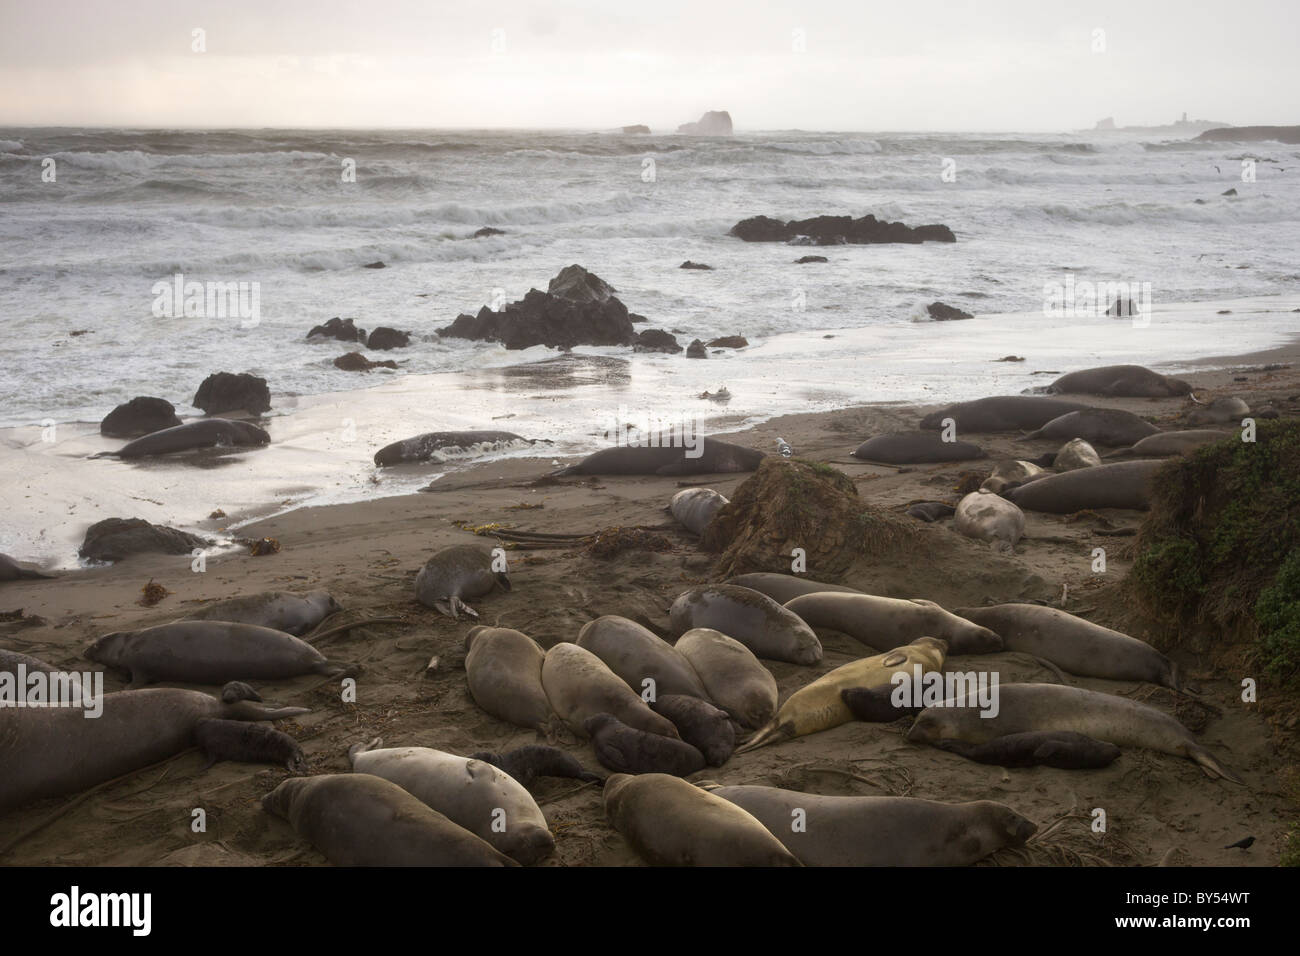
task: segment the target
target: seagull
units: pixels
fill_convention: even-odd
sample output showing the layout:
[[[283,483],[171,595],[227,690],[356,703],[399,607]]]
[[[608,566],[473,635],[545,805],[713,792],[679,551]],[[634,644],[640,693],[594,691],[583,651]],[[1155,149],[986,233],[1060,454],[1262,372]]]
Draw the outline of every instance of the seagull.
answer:
[[[777,447],[779,452],[783,457],[788,458],[793,455],[793,449],[784,439],[778,436],[776,440]]]

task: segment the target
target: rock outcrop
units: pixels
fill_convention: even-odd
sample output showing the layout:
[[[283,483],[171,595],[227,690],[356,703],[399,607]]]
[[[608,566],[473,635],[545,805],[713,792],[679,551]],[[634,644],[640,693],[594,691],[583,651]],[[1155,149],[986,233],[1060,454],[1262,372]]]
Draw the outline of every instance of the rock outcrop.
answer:
[[[393,369],[398,369],[397,363],[392,360],[375,361],[368,358],[359,352],[350,352],[335,359],[333,363],[336,368],[347,371],[367,371],[379,367]]]
[[[128,402],[117,406],[101,421],[100,432],[103,436],[118,438],[136,438],[166,428],[182,424],[181,419],[176,415],[174,406],[164,399],[152,397],[135,397]]]
[[[366,347],[375,350],[386,350],[408,346],[410,342],[410,333],[382,326],[372,330],[366,342]]]
[[[633,351],[640,352],[653,352],[680,353],[683,349],[671,333],[657,329],[650,329],[640,332],[637,336]]]
[[[307,339],[318,338],[330,338],[345,342],[358,342],[365,343],[367,330],[355,327],[353,319],[342,319],[335,316],[322,325],[314,326],[307,335]]]
[[[732,227],[729,234],[748,242],[783,242],[798,245],[879,244],[887,243],[956,242],[955,237],[950,228],[942,224],[933,224],[910,227],[900,222],[890,222],[867,215],[857,219],[847,216],[819,216],[808,219],[783,222],[767,216],[758,216],[743,220]]]
[[[210,415],[240,410],[244,410],[254,414],[260,414],[270,409],[270,393],[265,379],[245,373],[236,374],[224,372],[218,372],[207,377],[200,386],[191,404]]]
[[[1248,142],[1275,141],[1290,145],[1300,144],[1300,126],[1246,126],[1209,129],[1199,134],[1195,139],[1202,141],[1229,142]]]
[[[139,553],[188,554],[195,550],[211,543],[195,535],[164,526],[154,525],[142,519],[108,518],[93,524],[87,531],[79,551],[80,556],[91,560],[117,561]]]
[[[934,302],[927,306],[927,312],[934,321],[948,321],[968,319],[974,318],[972,314],[957,308],[949,306],[941,302]]]
[[[732,119],[728,111],[709,111],[704,113],[699,121],[681,124],[676,132],[683,134],[713,136],[727,136],[732,135],[733,131]]]

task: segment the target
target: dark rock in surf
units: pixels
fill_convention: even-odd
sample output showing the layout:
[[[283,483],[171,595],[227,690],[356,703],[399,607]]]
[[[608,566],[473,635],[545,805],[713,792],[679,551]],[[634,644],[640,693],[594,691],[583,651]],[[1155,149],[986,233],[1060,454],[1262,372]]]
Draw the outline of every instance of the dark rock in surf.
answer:
[[[737,335],[716,338],[706,343],[706,347],[711,348],[721,348],[738,349],[747,347],[749,343],[745,337]]]
[[[686,260],[678,268],[690,270],[701,270],[712,271],[713,267],[706,264],[694,262],[690,260]]]
[[[211,543],[201,537],[171,528],[152,524],[142,519],[108,518],[93,524],[86,533],[78,554],[83,558],[102,561],[119,561],[136,553],[188,554]]]
[[[365,345],[372,350],[386,350],[408,346],[410,342],[410,333],[382,326],[372,330]]]
[[[254,414],[260,414],[270,409],[270,393],[265,379],[245,373],[236,374],[224,372],[219,372],[208,376],[200,386],[191,404],[209,414],[219,414],[231,411],[244,410]]]
[[[638,333],[634,348],[635,352],[652,352],[677,353],[682,352],[683,348],[672,334],[659,329],[649,329]]]
[[[504,230],[484,226],[473,233],[473,238],[481,238],[506,234]]]
[[[820,216],[808,219],[784,222],[763,216],[742,220],[731,229],[729,234],[748,242],[768,242],[777,241],[805,245],[908,243],[916,244],[927,241],[955,242],[955,237],[948,225],[934,224],[910,227],[902,223],[878,220],[870,214],[857,219],[847,216]]]
[[[949,306],[941,302],[936,302],[927,306],[927,312],[934,321],[946,321],[972,319],[973,315],[957,308]]]
[[[382,269],[386,268],[386,264],[381,261],[375,261],[375,262],[364,264],[361,268],[372,269]]]
[[[686,350],[686,357],[693,359],[707,359],[706,345],[700,340],[695,338]]]
[[[164,399],[151,397],[135,397],[128,402],[117,406],[100,422],[100,435],[118,438],[134,438],[181,424],[180,418],[176,415],[174,406]]]
[[[345,342],[359,342],[364,343],[366,338],[366,330],[355,327],[353,318],[343,319],[335,316],[322,325],[315,326],[309,332],[306,338],[330,338]]]
[[[816,255],[807,255],[795,260],[795,264],[824,263],[828,262],[828,257]]]
[[[371,360],[359,352],[351,352],[335,359],[333,363],[336,368],[347,371],[367,371],[379,367],[397,370],[397,363],[392,360],[377,361]]]

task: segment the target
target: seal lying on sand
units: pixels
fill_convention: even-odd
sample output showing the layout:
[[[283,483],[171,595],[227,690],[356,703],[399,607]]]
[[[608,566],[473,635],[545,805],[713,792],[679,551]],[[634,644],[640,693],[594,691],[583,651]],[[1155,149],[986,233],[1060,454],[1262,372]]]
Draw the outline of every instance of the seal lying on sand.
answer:
[[[1138,365],[1113,365],[1072,372],[1059,378],[1046,387],[1045,392],[1049,394],[1079,393],[1101,396],[1124,397],[1177,397],[1192,393],[1192,386],[1185,381],[1168,377]]]
[[[799,597],[787,603],[786,608],[813,627],[822,627],[836,630],[880,651],[899,647],[921,637],[934,637],[946,640],[949,653],[956,655],[990,653],[1003,649],[997,633],[948,612],[933,602],[921,599],[909,600],[859,594],[824,593]]]
[[[1238,422],[1245,416],[1250,415],[1250,408],[1245,401],[1237,397],[1227,397],[1214,400],[1208,405],[1193,409],[1184,416],[1185,423],[1197,425],[1226,424],[1232,422]]]
[[[739,641],[761,658],[806,665],[818,663],[822,657],[822,647],[816,635],[804,621],[765,595],[747,588],[731,585],[713,585],[690,589],[678,597],[670,609],[670,623],[674,633],[679,635],[693,628],[715,629]]]
[[[764,786],[721,786],[710,792],[752,814],[806,866],[966,866],[1006,846],[1020,846],[1037,831],[1036,825],[1003,804],[990,801],[945,803],[909,797],[877,796],[826,796]],[[796,829],[791,822],[801,815],[805,825]]]
[[[51,579],[55,577],[20,567],[17,562],[8,555],[0,554],[0,582],[19,580]]]
[[[1057,473],[1096,466],[1101,464],[1100,457],[1091,444],[1081,438],[1075,438],[1065,443],[1054,457],[1052,467]]]
[[[441,456],[460,453],[481,446],[484,452],[515,446],[535,443],[516,434],[503,431],[482,430],[478,431],[441,431],[426,433],[390,444],[380,449],[374,456],[375,465],[380,467],[411,463],[425,462],[436,457],[442,460]]]
[[[195,724],[194,741],[207,759],[204,770],[223,760],[254,763],[269,763],[283,766],[291,772],[302,773],[307,771],[308,765],[300,746],[294,738],[266,724],[206,717]]]
[[[602,765],[617,773],[663,773],[678,776],[686,776],[704,769],[705,759],[698,749],[684,741],[638,730],[627,725],[606,712],[588,718],[584,724],[584,730],[591,739],[597,758]]]
[[[571,475],[658,475],[665,476],[746,472],[755,471],[764,457],[764,453],[715,439],[701,438],[693,448],[677,447],[619,446],[596,452],[576,464],[552,473],[556,476]]]
[[[556,747],[533,745],[527,745],[504,753],[478,752],[471,754],[471,758],[491,764],[507,773],[526,787],[531,787],[537,777],[553,777],[577,779],[584,782],[593,782],[603,786],[604,780],[602,776],[588,771],[569,753]]]
[[[137,630],[116,632],[102,636],[83,653],[86,658],[130,673],[132,687],[163,680],[205,684],[222,684],[232,680],[251,679],[277,680],[307,674],[340,674],[346,667],[329,661],[313,647],[288,633],[254,625],[215,621],[180,621]]]
[[[906,508],[906,512],[909,516],[930,523],[952,516],[955,512],[954,506],[943,502],[932,501],[916,502]]]
[[[1011,768],[1043,765],[1060,769],[1095,769],[1107,766],[1120,756],[1120,748],[1113,744],[1069,731],[1042,731],[1007,735],[980,745],[952,739],[939,740],[939,748],[977,762]]]
[[[694,628],[683,634],[677,641],[676,648],[691,664],[703,683],[711,701],[726,712],[743,727],[753,730],[765,725],[777,711],[778,691],[774,676],[745,645],[714,629]]]
[[[457,545],[440,550],[427,561],[415,578],[415,596],[417,601],[456,620],[463,614],[477,620],[479,614],[466,603],[466,599],[476,599],[489,593],[499,586],[508,592],[512,588],[506,572],[493,570],[494,559],[488,549],[473,545]]]
[[[1084,509],[1115,508],[1146,510],[1150,508],[1150,489],[1153,476],[1164,465],[1163,461],[1145,460],[1105,464],[1089,468],[1045,476],[1006,491],[1005,496],[1023,510],[1062,514],[1070,514]]]
[[[17,674],[17,669],[19,665],[23,666],[28,674],[40,672],[47,673],[58,673],[59,669],[33,656],[0,648],[0,673]]]
[[[1120,409],[1086,409],[1065,414],[1047,423],[1037,430],[1024,436],[1024,440],[1048,438],[1066,441],[1081,438],[1093,445],[1116,446],[1126,446],[1159,432],[1158,428],[1133,413]]]
[[[973,444],[960,441],[943,441],[940,436],[927,432],[912,432],[888,434],[874,437],[862,443],[851,453],[853,457],[866,461],[890,464],[918,464],[979,459],[987,457],[987,451]]]
[[[1164,432],[1144,438],[1127,448],[1123,448],[1109,454],[1108,459],[1127,457],[1148,458],[1169,457],[1179,455],[1189,455],[1202,447],[1230,438],[1237,437],[1234,433],[1218,430],[1194,429],[1174,432]]]
[[[952,739],[981,745],[1007,735],[1036,731],[1070,731],[1125,747],[1141,747],[1191,759],[1211,778],[1223,777],[1239,784],[1243,781],[1200,745],[1180,722],[1160,711],[1124,697],[1056,684],[1001,684],[996,715],[988,716],[977,707],[958,705],[954,699],[922,711],[907,735],[908,741],[938,745],[941,740]]]
[[[873,688],[890,686],[896,673],[912,676],[917,666],[924,672],[942,670],[948,647],[943,640],[924,636],[912,643],[872,657],[860,659],[838,667],[797,691],[786,700],[772,720],[735,751],[740,754],[768,744],[833,728],[853,720],[853,715],[841,698],[841,691],[848,688]]]
[[[707,692],[689,661],[670,644],[634,621],[614,615],[605,615],[584,625],[575,643],[596,655],[638,695],[645,694],[648,680],[653,681],[654,695],[685,695],[707,699]]]
[[[987,432],[1012,431],[1038,428],[1061,415],[1090,407],[1084,404],[1046,397],[1017,395],[989,397],[957,404],[925,416],[920,423],[922,429],[939,429],[943,427],[943,419],[952,418],[958,432]]]
[[[265,430],[243,421],[214,418],[198,420],[158,431],[132,441],[115,452],[101,453],[95,457],[117,457],[123,459],[133,459],[209,447],[227,447],[260,446],[269,444],[270,436]]]
[[[1012,552],[1023,534],[1025,527],[1025,515],[1015,504],[991,492],[977,491],[964,496],[955,509],[954,529],[966,536],[988,542],[997,550]]]
[[[542,684],[542,669],[545,653],[538,644],[525,634],[513,629],[478,626],[470,629],[465,638],[467,652],[464,663],[470,693],[476,703],[489,714],[514,725],[547,733],[551,731],[555,715]]]
[[[215,602],[186,616],[191,620],[213,620],[252,624],[285,632],[300,637],[315,628],[325,618],[343,609],[326,590],[315,590],[301,595],[282,591],[267,591],[252,595],[237,597]]]
[[[782,605],[796,597],[812,593],[829,592],[864,593],[855,588],[812,580],[805,577],[777,573],[759,572],[736,576],[728,579],[724,583],[748,588],[760,592]]]
[[[607,779],[604,794],[605,812],[610,822],[641,857],[654,866],[800,866],[799,861],[754,817],[734,804],[669,774],[626,775],[617,773]]]
[[[173,756],[191,745],[198,720],[209,718],[257,721],[282,719],[310,712],[302,707],[271,708],[245,699],[227,703],[202,692],[172,688],[154,688],[105,694],[101,699],[102,715],[89,720],[81,708],[0,708],[0,812],[35,800],[79,791]]]
[[[332,863],[339,866],[513,866],[517,864],[476,835],[458,825],[393,782],[364,772],[289,778],[262,798],[263,810],[285,820]]]
[[[1000,461],[996,464],[993,471],[980,486],[979,490],[999,494],[1008,487],[1022,483],[1026,479],[1044,472],[1044,468],[1029,461],[1009,459]]]
[[[693,534],[700,535],[720,508],[729,503],[728,499],[712,489],[704,488],[689,488],[677,492],[671,500],[669,507],[670,512],[675,519]]]
[[[542,667],[542,684],[553,709],[573,733],[586,737],[586,721],[597,714],[608,713],[630,726],[642,731],[678,738],[679,734],[671,721],[654,713],[640,696],[591,652],[573,643],[561,642],[548,649]]]
[[[697,697],[683,695],[667,694],[650,701],[651,709],[672,721],[682,739],[701,752],[709,766],[720,766],[730,758],[735,748],[735,725],[726,712]]]

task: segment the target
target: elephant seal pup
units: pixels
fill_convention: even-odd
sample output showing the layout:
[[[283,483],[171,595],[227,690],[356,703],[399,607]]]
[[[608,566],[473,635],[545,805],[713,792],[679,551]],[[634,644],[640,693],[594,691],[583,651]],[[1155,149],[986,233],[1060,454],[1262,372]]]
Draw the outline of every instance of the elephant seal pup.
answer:
[[[669,694],[663,695],[650,702],[651,708],[657,713],[671,720],[677,728],[682,740],[694,747],[701,753],[709,766],[721,766],[730,758],[735,748],[735,728],[731,719],[726,712],[697,697]]]
[[[302,773],[307,770],[307,761],[297,741],[291,736],[264,724],[214,718],[205,718],[197,722],[194,729],[194,741],[207,759],[204,770],[223,760],[254,763],[269,763],[283,766],[291,772]]]
[[[1200,448],[1236,436],[1232,433],[1218,430],[1193,429],[1173,432],[1164,432],[1144,438],[1128,448],[1120,449],[1110,454],[1107,458],[1135,457],[1142,458],[1157,458],[1191,454]]]
[[[301,595],[282,591],[271,591],[214,602],[185,617],[190,620],[215,620],[258,625],[282,631],[299,637],[311,631],[327,617],[343,609],[326,590],[314,590]]]
[[[1215,400],[1208,405],[1193,409],[1184,416],[1185,423],[1197,425],[1224,424],[1240,421],[1242,417],[1250,415],[1249,405],[1243,400],[1237,397],[1226,397]]]
[[[195,421],[156,431],[128,443],[116,452],[102,453],[106,457],[133,459],[210,447],[252,447],[270,444],[270,435],[262,429],[243,421],[213,418]]]
[[[687,776],[705,768],[705,758],[696,747],[684,741],[641,731],[628,726],[609,714],[601,713],[588,718],[584,725],[585,732],[591,739],[597,758],[602,765],[617,773],[663,773],[678,776]]]
[[[604,778],[597,774],[587,771],[571,754],[556,747],[533,745],[528,745],[504,753],[478,752],[470,755],[472,759],[483,761],[499,768],[526,787],[531,787],[538,776],[555,777],[577,779],[584,782],[593,782],[603,786]]]
[[[816,581],[801,576],[766,572],[757,572],[730,577],[723,583],[747,588],[760,592],[782,605],[795,597],[811,593],[828,592],[863,593],[859,589]]]
[[[263,810],[285,820],[336,866],[512,866],[517,864],[482,839],[453,822],[393,782],[364,772],[289,778],[261,799]]]
[[[986,607],[956,608],[955,614],[996,631],[1001,637],[1006,650],[1026,653],[1046,660],[1074,675],[1115,680],[1147,681],[1177,690],[1181,688],[1176,665],[1146,642],[1085,620],[1058,609],[1039,605],[1012,603]]]
[[[644,695],[653,686],[653,696],[678,694],[707,699],[707,692],[690,663],[673,646],[634,621],[614,615],[605,615],[583,626],[575,643],[596,655],[638,695]],[[653,681],[653,685],[647,685],[646,680]]]
[[[952,419],[958,433],[1012,431],[1038,428],[1050,421],[1067,413],[1091,407],[1084,404],[1049,397],[1016,395],[1012,396],[994,396],[956,404],[921,418],[920,427],[927,430],[943,428],[943,419]]]
[[[996,494],[989,492],[976,491],[964,496],[958,504],[955,511],[954,528],[965,536],[988,542],[996,550],[1012,552],[1025,530],[1025,516],[1019,507]]]
[[[525,787],[508,774],[491,764],[425,747],[384,748],[380,738],[354,745],[347,751],[354,773],[370,774],[390,781],[522,865],[534,864],[554,852],[554,840],[541,810]]]
[[[545,653],[538,644],[522,632],[507,628],[476,626],[468,631],[465,641],[467,652],[464,663],[470,693],[476,704],[491,715],[514,725],[547,733],[552,731],[555,716],[542,682],[542,669]]]
[[[915,706],[895,705],[893,698],[893,685],[879,687],[860,687],[846,688],[840,692],[841,700],[854,719],[865,722],[885,723],[917,714],[923,708],[919,705]]]
[[[575,644],[562,642],[547,650],[542,667],[542,684],[552,708],[574,733],[586,737],[586,721],[597,714],[608,713],[634,729],[678,739],[679,735],[671,721],[654,713],[640,696],[591,652]]]
[[[604,794],[605,813],[611,824],[646,862],[659,866],[797,866],[802,865],[762,823],[735,804],[673,776],[664,774],[627,775],[617,774],[607,778]]]
[[[0,708],[0,813],[35,800],[77,792],[168,758],[192,746],[195,724],[204,717],[251,721],[276,720],[306,714],[309,709],[297,707],[271,708],[245,699],[226,703],[207,693],[175,688],[152,688],[103,694],[101,716],[88,720],[82,708]]]
[[[1113,744],[1073,732],[1043,731],[1007,735],[979,745],[951,739],[938,741],[939,748],[977,762],[1012,768],[1043,765],[1060,769],[1098,769],[1109,765],[1120,755],[1120,748]]]
[[[670,608],[670,623],[674,633],[679,635],[694,628],[716,629],[739,641],[761,658],[806,665],[818,663],[822,657],[822,645],[809,625],[769,597],[751,589],[734,585],[714,585],[690,589],[679,596]]]
[[[456,620],[463,614],[473,619],[478,619],[478,613],[464,601],[487,595],[498,586],[508,591],[512,588],[506,572],[493,570],[494,559],[488,549],[473,545],[457,545],[440,550],[425,563],[415,579],[415,597],[418,602]]]
[[[23,568],[12,558],[5,554],[0,554],[0,582],[6,582],[20,580],[52,579],[56,576],[43,574],[36,571]]]
[[[931,601],[920,599],[908,600],[868,595],[826,593],[803,596],[788,602],[785,607],[813,627],[824,627],[844,633],[879,651],[896,648],[923,636],[942,638],[947,644],[949,653],[954,655],[991,653],[1002,649],[1002,641],[995,632],[950,613]]]
[[[1053,382],[1044,390],[1049,394],[1077,393],[1113,397],[1149,397],[1154,398],[1183,396],[1192,393],[1192,386],[1185,381],[1168,377],[1138,365],[1113,365],[1077,371],[1064,375]]]
[[[911,505],[905,510],[909,516],[931,523],[952,516],[955,512],[955,507],[943,502],[927,501],[929,502],[918,502]]]
[[[978,707],[958,706],[954,700],[922,710],[906,737],[909,741],[937,745],[941,740],[952,739],[981,745],[1007,735],[1038,731],[1070,731],[1125,747],[1141,747],[1191,759],[1211,778],[1222,777],[1239,784],[1243,781],[1200,745],[1180,722],[1158,710],[1124,697],[1056,684],[1007,683],[1000,686],[996,716],[985,716]]]
[[[1044,469],[1038,465],[1028,461],[1009,459],[1000,461],[996,464],[993,471],[980,486],[979,490],[998,494],[1008,487],[1019,484],[1033,476],[1043,473]]]
[[[1065,441],[1080,438],[1094,445],[1117,446],[1128,446],[1145,437],[1158,433],[1159,429],[1133,413],[1120,409],[1093,408],[1068,413],[1050,421],[1038,429],[1024,436],[1023,440],[1047,438]]]
[[[671,447],[671,439],[664,437],[661,446],[628,445],[608,448],[590,455],[578,463],[555,472],[553,476],[576,475],[654,475],[669,476],[753,472],[765,456],[762,452],[710,438],[699,439],[692,449],[679,442]]]
[[[806,866],[967,866],[1006,846],[1020,846],[1037,831],[1036,825],[1005,805],[986,800],[963,803],[945,803],[909,797],[877,796],[827,796],[774,788],[768,786],[722,786],[710,792],[751,813]],[[805,826],[796,831],[792,825],[797,810],[803,810]]]
[[[1053,470],[1058,473],[1097,466],[1101,464],[1101,458],[1091,444],[1081,438],[1075,438],[1067,442],[1057,453],[1053,462]]]
[[[533,443],[517,435],[503,431],[484,430],[480,431],[446,431],[426,433],[390,444],[380,449],[374,456],[375,466],[382,467],[410,463],[424,462],[434,459],[441,461],[452,455],[461,454],[472,449],[480,449],[485,452]]]
[[[735,751],[740,754],[771,743],[833,728],[851,721],[854,716],[841,698],[841,691],[848,688],[870,688],[891,687],[897,673],[912,677],[916,667],[923,673],[942,670],[947,650],[946,642],[932,637],[922,637],[912,643],[872,657],[863,658],[838,667],[797,691],[783,703],[774,718]]]
[[[694,628],[683,634],[677,641],[676,648],[691,664],[700,678],[711,701],[726,712],[743,727],[754,730],[766,724],[777,711],[778,689],[774,676],[757,658],[749,648],[732,638],[714,629]]]
[[[1117,508],[1146,511],[1150,506],[1150,487],[1153,474],[1165,464],[1160,459],[1102,464],[1095,467],[1045,476],[1007,491],[1005,496],[1023,510],[1062,514],[1070,514],[1084,509]]]
[[[920,464],[981,459],[987,457],[987,452],[978,446],[967,442],[957,441],[943,441],[940,436],[927,432],[910,432],[889,434],[873,437],[859,445],[851,454],[860,460],[890,464]]]
[[[676,493],[671,500],[669,507],[670,512],[677,521],[693,534],[700,535],[720,508],[729,503],[729,499],[712,489],[704,488],[688,488]]]
[[[326,659],[319,651],[291,634],[265,627],[220,621],[197,621],[181,620],[167,624],[103,635],[83,653],[86,658],[130,673],[132,687],[163,680],[214,685],[241,679],[279,680],[306,674],[336,674],[347,668]]]

